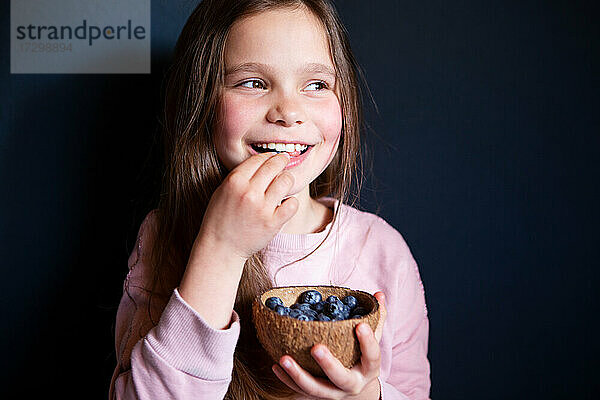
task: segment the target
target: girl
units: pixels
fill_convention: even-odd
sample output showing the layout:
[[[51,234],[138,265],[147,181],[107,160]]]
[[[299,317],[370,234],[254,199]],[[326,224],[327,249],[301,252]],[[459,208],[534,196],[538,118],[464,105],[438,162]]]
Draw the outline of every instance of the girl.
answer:
[[[332,5],[326,0],[203,0],[193,12],[179,36],[167,82],[163,132],[166,167],[159,207],[148,214],[140,228],[117,316],[116,337],[117,365],[109,391],[112,399],[310,399],[428,399],[430,385],[427,355],[428,323],[423,290],[416,264],[400,234],[380,218],[345,204],[357,170],[359,155],[360,102],[357,90],[357,69],[345,31]],[[276,285],[340,285],[375,293],[383,312],[375,333],[364,323],[356,331],[362,350],[361,360],[352,369],[345,368],[319,343],[310,351],[330,379],[314,378],[286,355],[274,364],[257,341],[251,319],[251,301],[256,295]]]

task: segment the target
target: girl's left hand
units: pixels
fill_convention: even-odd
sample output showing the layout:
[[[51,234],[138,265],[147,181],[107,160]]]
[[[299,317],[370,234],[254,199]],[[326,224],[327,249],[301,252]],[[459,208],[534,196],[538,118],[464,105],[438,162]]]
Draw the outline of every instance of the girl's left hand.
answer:
[[[301,367],[288,355],[281,356],[279,364],[273,364],[273,370],[277,377],[289,387],[305,397],[297,397],[302,398],[333,399],[338,400],[361,394],[368,386],[379,385],[376,378],[379,376],[381,359],[379,343],[381,339],[383,326],[386,318],[386,311],[383,292],[376,292],[375,296],[380,304],[380,318],[374,334],[368,324],[362,323],[357,326],[356,331],[362,353],[360,361],[350,369],[345,368],[338,359],[331,354],[325,345],[319,344],[313,346],[311,353],[330,380],[313,376]],[[322,357],[317,356],[319,351],[323,353]],[[366,327],[364,332],[359,328]],[[379,393],[377,388],[374,397]],[[285,366],[289,362],[289,367]]]

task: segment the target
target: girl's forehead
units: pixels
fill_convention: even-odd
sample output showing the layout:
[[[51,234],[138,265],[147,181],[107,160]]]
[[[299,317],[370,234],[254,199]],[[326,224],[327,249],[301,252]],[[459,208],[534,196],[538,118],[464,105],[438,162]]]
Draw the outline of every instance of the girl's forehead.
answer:
[[[319,19],[306,9],[278,9],[251,15],[235,22],[230,31],[227,39],[225,51],[225,62],[228,67],[247,62],[258,62],[271,64],[298,63],[321,63],[333,66],[330,55],[328,38],[325,30]]]

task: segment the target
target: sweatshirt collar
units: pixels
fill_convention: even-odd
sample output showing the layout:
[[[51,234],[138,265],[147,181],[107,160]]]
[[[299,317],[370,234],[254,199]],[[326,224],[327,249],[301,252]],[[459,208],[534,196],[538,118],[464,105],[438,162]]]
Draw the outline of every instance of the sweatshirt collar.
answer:
[[[316,248],[325,238],[331,227],[334,222],[330,221],[322,231],[316,233],[300,234],[294,234],[279,232],[269,243],[264,250],[267,252],[283,252],[287,253],[302,252]],[[333,242],[336,232],[343,223],[346,212],[345,206],[343,203],[340,208],[340,214],[335,221],[335,226],[326,241],[321,247],[327,247]],[[323,197],[316,200],[322,204],[335,211],[337,206],[338,200],[330,197]]]

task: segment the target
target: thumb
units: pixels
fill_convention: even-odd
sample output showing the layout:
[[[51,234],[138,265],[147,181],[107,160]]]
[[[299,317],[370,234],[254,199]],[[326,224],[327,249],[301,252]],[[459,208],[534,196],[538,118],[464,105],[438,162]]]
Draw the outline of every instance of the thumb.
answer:
[[[374,294],[379,304],[379,311],[380,315],[379,319],[378,324],[374,333],[377,341],[379,342],[381,340],[383,328],[387,315],[387,310],[385,304],[385,296],[383,292],[379,291]]]

